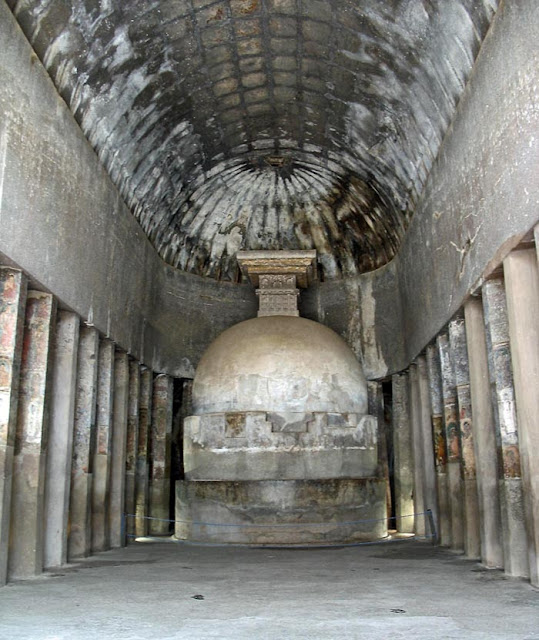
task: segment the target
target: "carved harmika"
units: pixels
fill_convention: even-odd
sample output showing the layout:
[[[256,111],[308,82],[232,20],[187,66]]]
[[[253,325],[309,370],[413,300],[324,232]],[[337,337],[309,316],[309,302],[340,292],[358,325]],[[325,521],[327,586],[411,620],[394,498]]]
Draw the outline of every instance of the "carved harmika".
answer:
[[[258,316],[286,315],[289,316],[299,316],[297,305],[297,299],[299,291],[296,287],[296,275],[277,275],[265,274],[259,276],[259,282],[260,288],[256,290],[259,300],[259,307]]]

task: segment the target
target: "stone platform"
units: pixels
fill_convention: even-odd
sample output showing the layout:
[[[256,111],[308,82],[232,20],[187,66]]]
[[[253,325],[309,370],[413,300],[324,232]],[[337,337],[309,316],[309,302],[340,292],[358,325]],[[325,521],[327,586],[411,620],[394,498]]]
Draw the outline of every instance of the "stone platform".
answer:
[[[204,543],[262,545],[327,545],[377,540],[387,536],[385,485],[383,479],[370,477],[317,480],[211,481],[177,481],[176,486],[176,519],[175,538]]]
[[[215,413],[189,417],[185,420],[184,441],[185,480],[176,484],[176,538],[194,541],[224,544],[281,545],[335,544],[379,539],[387,535],[386,522],[385,482],[378,477],[377,422],[374,416],[353,413],[295,412],[251,412]]]

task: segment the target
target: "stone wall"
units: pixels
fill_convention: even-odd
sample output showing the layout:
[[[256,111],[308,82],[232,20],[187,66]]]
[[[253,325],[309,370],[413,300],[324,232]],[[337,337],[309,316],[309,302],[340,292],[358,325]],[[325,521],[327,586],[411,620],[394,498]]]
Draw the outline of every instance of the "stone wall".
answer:
[[[537,133],[539,129],[539,54],[536,44],[539,38],[539,4],[534,0],[503,2],[483,43],[472,75],[459,104],[456,115],[439,153],[415,212],[412,223],[397,259],[401,294],[407,364],[457,311],[470,290],[476,286],[483,275],[499,265],[502,259],[539,220],[539,143]]]

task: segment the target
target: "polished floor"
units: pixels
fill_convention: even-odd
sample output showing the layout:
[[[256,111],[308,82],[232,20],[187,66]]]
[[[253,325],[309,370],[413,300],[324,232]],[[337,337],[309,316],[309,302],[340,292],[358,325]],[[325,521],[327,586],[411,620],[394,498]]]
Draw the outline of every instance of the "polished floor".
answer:
[[[7,640],[149,639],[222,640],[333,640],[423,639],[524,640],[539,639],[539,592],[524,581],[505,578],[501,571],[485,569],[446,550],[433,548],[427,542],[399,541],[366,546],[328,549],[262,549],[203,547],[160,541],[134,543],[125,549],[103,553],[71,567],[30,581],[11,584],[0,590],[0,638]]]

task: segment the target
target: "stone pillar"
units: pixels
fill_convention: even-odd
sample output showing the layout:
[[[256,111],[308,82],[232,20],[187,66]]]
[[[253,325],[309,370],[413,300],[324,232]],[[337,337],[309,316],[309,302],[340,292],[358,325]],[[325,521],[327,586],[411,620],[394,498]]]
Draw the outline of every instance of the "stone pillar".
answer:
[[[71,312],[60,310],[57,315],[52,371],[49,430],[46,466],[44,566],[48,568],[61,566],[67,562],[68,519],[70,498],[75,402],[80,319],[77,315]]]
[[[153,384],[153,372],[146,367],[142,367],[140,383],[139,424],[136,470],[136,492],[135,501],[136,505],[135,512],[137,517],[135,521],[135,536],[146,536],[148,532],[148,524],[149,488],[149,453]]]
[[[27,286],[26,278],[21,272],[6,268],[0,268],[0,466],[0,586],[4,585],[7,579],[8,547],[10,524],[14,446],[16,430],[19,387],[19,380]]]
[[[378,463],[378,474],[385,479],[386,487],[386,500],[387,514],[391,513],[391,493],[389,481],[389,473],[386,426],[384,411],[384,399],[382,383],[375,381],[368,381],[367,385],[368,393],[368,414],[376,417],[378,434],[377,439]]]
[[[465,318],[470,374],[470,382],[473,418],[474,444],[477,469],[477,481],[479,505],[481,517],[480,525],[481,541],[481,561],[488,567],[503,567],[503,553],[501,537],[501,521],[498,490],[497,452],[488,373],[488,360],[482,304],[480,299],[470,298],[465,305]]]
[[[75,406],[75,424],[74,428],[70,504],[70,529],[68,539],[68,559],[72,560],[88,556],[91,550],[91,510],[93,462],[95,445],[96,415],[96,403],[99,336],[97,330],[90,326],[82,326],[80,330],[78,357],[77,384]]]
[[[522,469],[522,481],[528,540],[528,553],[531,584],[539,587],[539,391],[539,273],[535,249],[514,251],[508,255],[503,264],[505,277],[511,354],[519,429],[519,438]]]
[[[113,405],[113,429],[111,447],[110,504],[109,506],[110,544],[112,548],[125,546],[124,512],[125,496],[125,476],[128,400],[129,378],[129,365],[127,353],[117,351],[115,355]]]
[[[460,456],[459,431],[456,387],[453,366],[450,355],[449,340],[447,334],[440,334],[437,338],[437,344],[440,361],[440,365],[442,385],[442,394],[444,406],[444,425],[448,458],[447,462],[449,498],[451,518],[451,549],[458,551],[464,551],[464,534],[463,519],[464,515],[462,506],[463,496],[460,468]]]
[[[447,472],[447,448],[444,427],[442,390],[439,355],[435,345],[428,345],[426,352],[426,357],[428,374],[434,454],[437,489],[438,517],[438,533],[440,545],[451,546],[451,516]]]
[[[392,375],[393,435],[394,461],[395,502],[396,528],[399,533],[414,533],[414,518],[410,517],[414,512],[413,489],[413,456],[409,413],[408,376],[407,372]]]
[[[11,580],[32,577],[42,572],[43,565],[44,521],[44,490],[48,412],[48,378],[50,367],[50,353],[54,330],[55,302],[52,295],[36,291],[29,291],[27,297],[21,365],[18,410],[12,485],[10,541],[8,564],[8,575]]]
[[[450,352],[454,370],[457,394],[461,458],[461,478],[463,483],[464,497],[464,548],[466,556],[471,559],[479,559],[481,555],[480,523],[474,445],[472,423],[472,413],[468,356],[466,342],[466,332],[463,318],[456,318],[449,323],[449,332]]]
[[[414,527],[415,534],[419,536],[424,536],[426,532],[425,517],[424,513],[426,509],[425,502],[425,489],[424,482],[425,476],[424,453],[422,434],[422,430],[421,401],[417,365],[413,362],[409,368],[409,406],[412,441],[413,460],[414,490]]]
[[[135,498],[135,483],[139,427],[140,376],[140,364],[134,360],[130,360],[129,365],[128,419],[127,428],[126,455],[125,494],[126,530],[127,536],[135,536],[135,513],[136,509]]]
[[[96,444],[94,453],[93,465],[92,504],[92,552],[104,551],[110,548],[109,506],[110,496],[111,452],[113,413],[115,347],[113,342],[107,339],[101,339],[99,346],[96,411]]]
[[[426,360],[424,356],[418,356],[417,361],[417,369],[420,397],[421,426],[422,434],[424,478],[424,497],[425,509],[431,509],[436,527],[438,527],[438,513],[436,479],[433,440],[431,421],[431,410]],[[425,515],[424,519],[426,524],[426,533],[430,535],[433,534],[428,525],[427,517]]]
[[[169,375],[161,374],[154,379],[152,422],[152,431],[151,435],[152,443],[151,480],[150,491],[150,516],[157,519],[150,521],[150,533],[154,535],[166,535],[170,529],[170,523],[165,521],[170,518],[170,470],[172,418],[173,380]]]
[[[488,352],[489,376],[499,451],[497,460],[501,460],[499,480],[499,487],[503,537],[504,568],[507,575],[518,577],[529,577],[528,549],[524,514],[518,429],[511,360],[505,289],[503,279],[499,277],[488,281],[482,286],[482,296]]]

